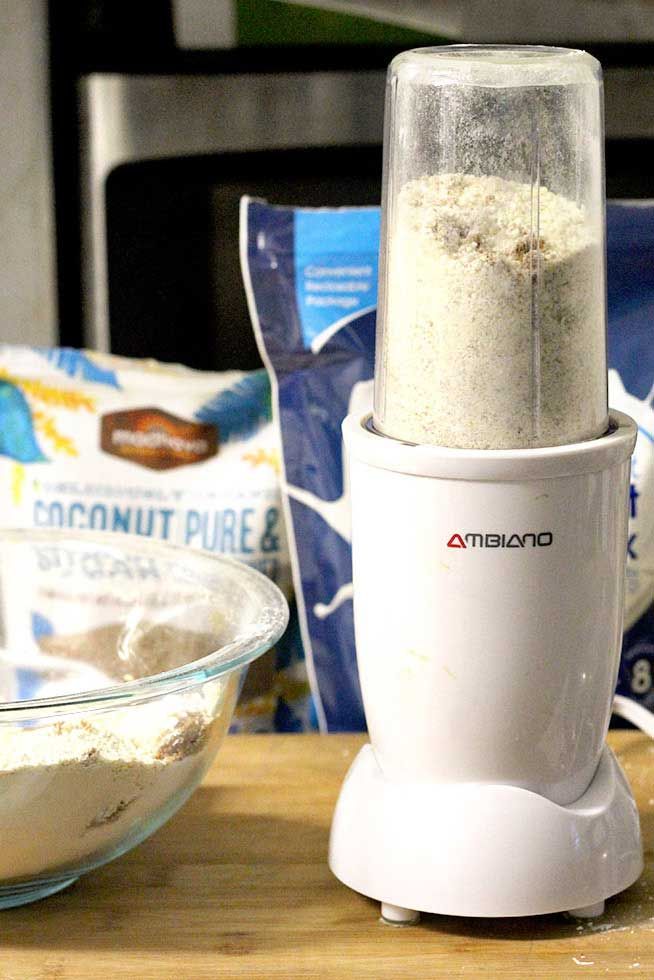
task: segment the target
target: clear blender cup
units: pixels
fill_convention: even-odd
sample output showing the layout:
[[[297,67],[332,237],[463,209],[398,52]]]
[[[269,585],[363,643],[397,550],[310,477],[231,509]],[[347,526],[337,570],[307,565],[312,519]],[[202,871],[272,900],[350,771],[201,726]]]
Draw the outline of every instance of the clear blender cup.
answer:
[[[553,48],[464,45],[408,51],[390,65],[387,90],[382,237],[375,388],[374,425],[381,433],[407,442],[464,448],[495,449],[555,446],[597,438],[607,430],[603,131],[600,63],[583,51]]]

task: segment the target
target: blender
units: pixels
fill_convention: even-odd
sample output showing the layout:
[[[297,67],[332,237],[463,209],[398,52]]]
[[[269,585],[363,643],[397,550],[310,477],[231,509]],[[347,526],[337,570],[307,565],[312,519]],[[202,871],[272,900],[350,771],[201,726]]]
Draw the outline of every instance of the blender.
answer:
[[[399,924],[414,921],[420,911],[467,916],[515,916],[568,911],[580,917],[601,915],[605,900],[636,881],[643,864],[638,814],[627,781],[605,740],[617,674],[622,630],[630,465],[636,424],[607,405],[605,246],[602,85],[600,64],[585,52],[560,48],[459,45],[405,52],[391,63],[387,83],[377,343],[373,415],[349,415],[343,425],[351,490],[354,605],[357,658],[370,742],[361,750],[345,779],[333,818],[329,866],[344,884],[381,902],[384,919]]]

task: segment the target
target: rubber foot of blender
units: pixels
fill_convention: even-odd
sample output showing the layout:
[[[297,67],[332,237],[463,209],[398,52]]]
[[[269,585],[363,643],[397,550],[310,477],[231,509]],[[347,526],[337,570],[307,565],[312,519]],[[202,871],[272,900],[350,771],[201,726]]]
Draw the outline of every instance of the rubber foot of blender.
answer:
[[[407,926],[417,924],[420,919],[420,913],[414,910],[382,902],[381,905],[381,917],[384,922],[396,926]]]
[[[589,919],[598,917],[604,914],[605,906],[604,900],[599,902],[591,905],[573,909],[570,909],[567,914],[571,917],[577,919]]]

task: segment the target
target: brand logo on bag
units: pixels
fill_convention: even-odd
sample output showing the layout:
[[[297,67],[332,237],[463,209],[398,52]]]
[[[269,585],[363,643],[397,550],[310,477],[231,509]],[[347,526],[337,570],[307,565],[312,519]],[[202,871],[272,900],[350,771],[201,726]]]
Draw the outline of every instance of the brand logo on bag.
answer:
[[[218,429],[213,425],[185,420],[156,408],[143,408],[106,414],[101,418],[101,449],[107,453],[150,469],[161,470],[197,463],[215,456],[219,450]]]
[[[536,533],[529,532],[521,535],[516,533],[508,534],[489,533],[485,534],[480,533],[452,534],[447,543],[448,548],[462,549],[473,548],[515,548],[538,547],[550,547],[553,542],[553,533],[548,530]]]

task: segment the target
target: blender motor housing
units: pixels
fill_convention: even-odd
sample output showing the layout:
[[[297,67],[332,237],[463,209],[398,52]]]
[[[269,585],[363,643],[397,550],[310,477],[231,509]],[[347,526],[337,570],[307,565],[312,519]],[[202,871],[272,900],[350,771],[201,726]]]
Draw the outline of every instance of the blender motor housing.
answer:
[[[636,881],[643,866],[638,814],[625,777],[605,742],[617,672],[621,633],[629,471],[637,427],[629,417],[612,412],[610,431],[600,439],[556,448],[490,451],[406,445],[373,432],[369,419],[350,416],[343,423],[351,483],[357,657],[371,742],[360,751],[347,776],[333,818],[329,867],[348,886],[382,902],[387,918],[410,922],[418,911],[475,916],[513,916],[566,911],[601,913],[604,900]]]

